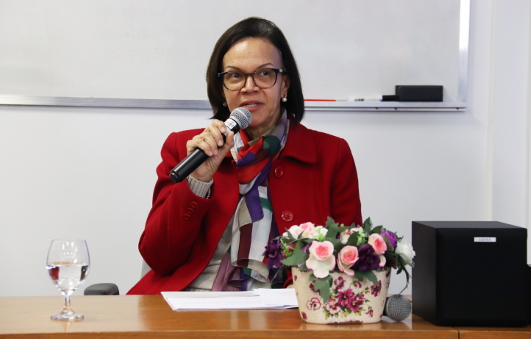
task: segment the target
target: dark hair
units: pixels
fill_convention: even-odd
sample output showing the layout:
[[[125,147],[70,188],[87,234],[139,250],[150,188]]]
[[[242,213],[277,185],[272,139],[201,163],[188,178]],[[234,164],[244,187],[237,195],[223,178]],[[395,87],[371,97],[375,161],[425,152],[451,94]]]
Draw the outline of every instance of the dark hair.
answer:
[[[288,101],[285,103],[281,101],[281,107],[287,110],[288,115],[292,115],[294,123],[297,124],[302,120],[304,113],[304,101],[299,74],[296,63],[288,43],[281,30],[272,22],[268,20],[256,17],[250,17],[239,22],[232,26],[220,37],[215,46],[208,65],[206,77],[208,97],[214,113],[213,118],[225,121],[230,115],[229,108],[224,106],[225,99],[223,95],[222,81],[217,74],[222,71],[222,61],[224,56],[231,47],[237,42],[244,38],[250,37],[257,38],[264,38],[268,40],[280,51],[284,69],[289,79],[290,83],[287,95]]]

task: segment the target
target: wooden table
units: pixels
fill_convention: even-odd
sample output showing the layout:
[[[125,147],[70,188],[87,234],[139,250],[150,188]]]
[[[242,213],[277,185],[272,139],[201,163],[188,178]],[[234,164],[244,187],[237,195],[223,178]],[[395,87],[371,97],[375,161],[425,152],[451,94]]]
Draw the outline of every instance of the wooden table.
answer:
[[[266,338],[270,339],[285,338],[325,339],[340,338],[427,338],[432,339],[459,338],[459,330],[454,328],[436,326],[414,315],[403,322],[394,322],[385,316],[380,323],[363,325],[321,325],[302,323],[297,309],[281,310],[238,310],[216,311],[172,311],[162,296],[78,296],[72,298],[72,306],[76,311],[85,315],[85,320],[77,322],[50,321],[50,315],[59,312],[62,306],[62,297],[0,297],[0,337],[21,338],[172,338]],[[515,334],[531,338],[531,327],[521,329],[501,329],[505,332],[492,332],[504,338],[514,338],[506,334]],[[491,334],[491,329],[462,329],[467,336],[462,338],[478,338],[478,334]]]
[[[531,325],[526,327],[518,328],[507,328],[485,327],[478,328],[460,327],[455,327],[459,332],[459,339],[464,339],[522,339],[526,338],[527,339],[531,338]]]

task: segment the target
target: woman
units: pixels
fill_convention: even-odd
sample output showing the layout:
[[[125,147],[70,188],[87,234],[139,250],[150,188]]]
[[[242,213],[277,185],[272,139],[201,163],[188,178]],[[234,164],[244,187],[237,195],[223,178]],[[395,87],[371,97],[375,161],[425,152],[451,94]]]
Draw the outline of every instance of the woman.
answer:
[[[173,133],[168,137],[161,151],[162,162],[157,168],[158,180],[155,186],[153,204],[139,246],[141,254],[152,270],[130,290],[128,294],[158,294],[162,291],[201,290],[248,290],[258,287],[270,287],[273,269],[263,254],[267,242],[293,225],[308,222],[323,226],[328,216],[346,224],[362,222],[356,167],[346,140],[308,129],[300,124],[304,113],[304,103],[298,70],[289,46],[282,32],[272,22],[258,18],[248,18],[228,29],[219,39],[212,54],[207,71],[208,96],[214,112],[213,121],[207,128]],[[169,172],[195,148],[200,148],[210,157],[184,181],[175,184],[170,181]],[[235,135],[231,131],[224,142],[222,135],[227,130],[224,123],[233,109],[244,106],[251,112],[252,122],[246,129]]]

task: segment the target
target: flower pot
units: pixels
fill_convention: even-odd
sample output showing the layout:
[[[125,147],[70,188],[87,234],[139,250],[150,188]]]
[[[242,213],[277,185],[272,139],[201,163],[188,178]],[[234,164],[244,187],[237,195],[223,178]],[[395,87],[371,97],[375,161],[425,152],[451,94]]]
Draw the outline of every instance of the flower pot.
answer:
[[[341,272],[334,272],[330,274],[333,280],[330,292],[330,299],[324,302],[318,291],[314,291],[312,282],[310,278],[311,271],[303,272],[292,266],[292,273],[298,301],[300,315],[304,322],[320,324],[362,324],[379,322],[383,314],[384,306],[390,282],[390,269],[386,269],[379,272],[373,271],[376,276],[378,282],[374,283],[366,279],[360,281],[354,277]]]

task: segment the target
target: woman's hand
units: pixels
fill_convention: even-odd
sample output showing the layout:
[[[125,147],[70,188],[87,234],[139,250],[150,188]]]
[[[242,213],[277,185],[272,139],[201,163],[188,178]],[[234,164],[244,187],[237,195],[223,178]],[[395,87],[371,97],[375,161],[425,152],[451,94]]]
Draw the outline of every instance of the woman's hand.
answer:
[[[196,148],[202,149],[209,158],[194,171],[191,176],[196,179],[207,183],[213,176],[219,167],[226,154],[234,144],[234,132],[230,131],[224,142],[223,137],[223,133],[226,133],[227,129],[224,122],[217,120],[213,120],[212,122],[201,134],[197,135],[187,142],[186,147],[189,155]]]

